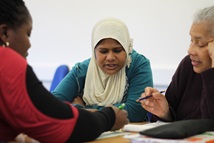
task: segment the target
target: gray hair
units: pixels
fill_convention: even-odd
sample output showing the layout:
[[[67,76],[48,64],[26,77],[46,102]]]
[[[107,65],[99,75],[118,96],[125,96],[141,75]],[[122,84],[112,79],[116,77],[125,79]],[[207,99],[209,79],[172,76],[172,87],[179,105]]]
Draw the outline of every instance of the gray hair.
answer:
[[[198,23],[205,22],[209,24],[210,24],[210,29],[213,36],[214,36],[214,5],[207,7],[202,9],[195,13],[193,20],[193,23]]]

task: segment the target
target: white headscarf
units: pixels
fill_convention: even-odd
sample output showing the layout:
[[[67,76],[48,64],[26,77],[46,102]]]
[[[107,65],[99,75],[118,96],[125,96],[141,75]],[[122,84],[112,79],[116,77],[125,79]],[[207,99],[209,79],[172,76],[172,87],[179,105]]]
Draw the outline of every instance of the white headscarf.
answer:
[[[107,19],[103,19],[96,24],[93,29],[92,34],[92,56],[89,65],[86,77],[83,99],[85,101],[86,105],[92,105],[96,104],[97,105],[102,106],[110,104],[119,103],[121,102],[123,97],[126,83],[126,77],[125,70],[126,66],[130,67],[129,66],[131,62],[131,58],[129,54],[130,53],[132,52],[132,39],[130,39],[130,37],[128,29],[126,25],[121,21],[117,19],[113,18],[105,18]],[[122,45],[126,52],[127,56],[126,63],[122,69],[113,75],[109,75],[104,73],[97,64],[95,58],[94,49],[99,41],[100,41],[107,38],[111,38],[116,40]]]

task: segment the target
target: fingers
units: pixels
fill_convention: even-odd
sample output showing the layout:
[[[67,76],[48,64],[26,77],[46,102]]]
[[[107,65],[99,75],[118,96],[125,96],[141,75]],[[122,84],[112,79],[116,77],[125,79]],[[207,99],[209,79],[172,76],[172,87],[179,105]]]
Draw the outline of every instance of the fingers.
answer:
[[[125,110],[120,110],[121,113],[122,111],[122,113],[125,118],[125,119],[124,123],[127,124],[129,123],[128,114],[129,113]]]
[[[158,90],[154,88],[150,87],[146,87],[145,90],[145,96],[147,96],[153,94],[154,92],[158,92]]]
[[[141,105],[144,109],[157,116],[161,118],[168,119],[169,117],[169,106],[167,101],[165,97],[162,93],[166,92],[164,91],[160,91],[160,92],[156,89],[150,87],[146,87],[148,88],[145,88],[145,92],[143,93],[142,94],[140,98],[142,99],[138,100],[140,99],[136,100],[141,103]]]
[[[153,99],[151,97],[154,95],[152,94],[158,93],[158,90],[150,87],[146,87],[148,88],[145,88],[145,92],[141,94],[141,97],[135,101],[139,102],[143,100],[145,101],[145,99],[149,99],[147,100],[151,99],[149,100]],[[163,92],[162,90],[161,92]],[[165,91],[164,90],[164,92],[165,92]]]
[[[116,130],[120,129],[125,125],[129,123],[128,114],[129,113],[125,110],[120,109],[116,107],[112,106],[112,110],[113,109],[115,113],[115,118],[116,116],[115,121],[115,123],[111,130],[113,131]]]
[[[207,50],[208,48],[208,53],[211,59],[212,59],[212,63],[211,67],[214,67],[214,40],[213,40],[209,42],[208,45]]]
[[[150,99],[146,99],[143,101],[141,101],[141,106],[146,110],[152,113],[153,109],[154,111],[154,105],[155,107],[154,102],[154,101]]]
[[[161,102],[165,100],[165,96],[162,94],[160,94],[166,91],[161,91],[161,93],[157,90],[153,88],[147,88],[146,87],[145,92],[151,93],[151,94],[146,96],[146,93],[144,93],[143,92],[142,97],[150,97],[148,96],[153,95],[149,98],[146,98],[146,99],[139,101],[141,102],[141,106],[146,110],[154,114],[158,113],[159,115],[161,111],[161,107],[159,107],[164,105],[161,105],[165,103],[166,102]]]
[[[146,98],[144,97],[149,96],[149,98],[152,94],[153,96],[153,93],[158,92],[158,90],[154,88],[150,87],[146,87],[145,90],[145,91],[146,92],[142,93],[140,98]],[[135,101],[139,102],[141,99],[140,100],[138,99]]]
[[[83,106],[85,106],[85,104],[82,98],[78,96],[77,97],[73,99],[72,104],[79,104]]]
[[[208,44],[214,44],[214,39],[210,40],[209,39]]]

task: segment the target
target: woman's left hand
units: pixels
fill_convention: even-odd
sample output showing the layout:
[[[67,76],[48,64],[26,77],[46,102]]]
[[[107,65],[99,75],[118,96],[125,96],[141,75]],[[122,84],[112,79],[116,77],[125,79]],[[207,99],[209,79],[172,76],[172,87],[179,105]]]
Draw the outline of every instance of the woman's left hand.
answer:
[[[79,104],[83,106],[85,106],[85,104],[82,98],[78,96],[75,98],[74,99],[72,103],[73,104]]]
[[[97,112],[99,110],[95,109],[85,109],[88,111],[93,112]]]
[[[171,116],[170,114],[168,102],[163,94],[161,94],[158,90],[151,87],[146,87],[145,89],[145,93],[142,93],[141,97],[144,97],[152,94],[152,97],[146,99],[141,101],[137,101],[140,102],[141,102],[141,106],[146,110],[162,119],[166,120],[167,121],[171,121]]]
[[[212,60],[212,65],[211,65],[213,69],[214,65],[214,40],[212,40],[212,41],[208,43],[208,47],[207,47],[209,55]]]

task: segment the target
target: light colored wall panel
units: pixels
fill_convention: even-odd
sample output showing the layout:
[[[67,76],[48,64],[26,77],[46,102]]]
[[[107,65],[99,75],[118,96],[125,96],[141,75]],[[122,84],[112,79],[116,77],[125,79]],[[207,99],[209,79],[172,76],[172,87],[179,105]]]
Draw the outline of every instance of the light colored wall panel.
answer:
[[[33,18],[33,29],[31,39],[32,47],[29,51],[28,61],[33,68],[37,71],[40,71],[38,75],[40,79],[46,81],[46,76],[50,76],[53,72],[53,67],[56,67],[60,64],[68,64],[71,68],[74,63],[81,61],[91,56],[91,31],[96,22],[101,19],[107,17],[115,17],[120,19],[126,23],[130,31],[130,35],[134,40],[134,49],[143,54],[150,59],[152,67],[154,71],[154,81],[157,86],[165,85],[170,81],[172,73],[176,68],[181,59],[187,54],[187,50],[190,43],[189,29],[191,25],[193,15],[196,10],[213,4],[213,0],[59,0],[25,0]],[[46,68],[45,72],[41,67]]]

